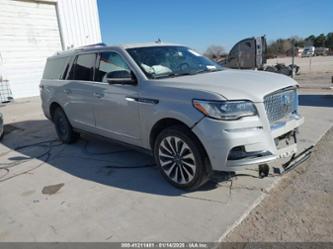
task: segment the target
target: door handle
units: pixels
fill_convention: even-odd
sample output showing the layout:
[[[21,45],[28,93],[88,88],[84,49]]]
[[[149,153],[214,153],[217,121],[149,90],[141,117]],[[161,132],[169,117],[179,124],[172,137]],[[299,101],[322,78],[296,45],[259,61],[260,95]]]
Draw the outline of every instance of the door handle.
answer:
[[[95,93],[97,92],[93,93],[93,96],[99,98],[105,97],[104,96],[104,94],[100,93]]]
[[[67,94],[71,94],[73,92],[69,89],[64,89],[64,93]]]

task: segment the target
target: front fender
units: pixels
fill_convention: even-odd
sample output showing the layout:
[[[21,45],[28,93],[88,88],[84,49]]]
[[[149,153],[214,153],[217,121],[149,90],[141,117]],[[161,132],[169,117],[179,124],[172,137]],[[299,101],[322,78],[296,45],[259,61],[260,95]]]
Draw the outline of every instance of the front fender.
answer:
[[[164,119],[173,119],[179,121],[183,123],[190,128],[191,128],[200,120],[205,116],[194,108],[191,101],[175,101],[159,100],[158,104],[142,104],[140,109],[142,121],[143,147],[150,149],[150,134],[155,124]]]

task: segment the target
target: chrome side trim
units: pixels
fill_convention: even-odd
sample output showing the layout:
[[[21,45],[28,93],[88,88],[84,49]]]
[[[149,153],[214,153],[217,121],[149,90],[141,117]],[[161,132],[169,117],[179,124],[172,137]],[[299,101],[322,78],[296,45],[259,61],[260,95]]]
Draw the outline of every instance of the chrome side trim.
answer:
[[[155,99],[143,98],[135,97],[127,96],[125,99],[130,102],[136,102],[146,104],[158,104],[159,102],[159,100]]]

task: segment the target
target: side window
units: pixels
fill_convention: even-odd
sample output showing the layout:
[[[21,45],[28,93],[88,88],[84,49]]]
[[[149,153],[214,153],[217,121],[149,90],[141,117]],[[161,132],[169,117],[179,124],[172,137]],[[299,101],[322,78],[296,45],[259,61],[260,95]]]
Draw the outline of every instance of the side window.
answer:
[[[130,70],[127,64],[119,54],[114,52],[104,52],[100,54],[100,60],[96,69],[95,74],[95,81],[100,82],[107,82],[106,79],[107,74],[111,72],[118,71],[122,71],[126,70],[126,71],[130,72]]]
[[[71,57],[67,57],[69,58],[67,59],[63,74],[62,75],[61,79],[64,80],[65,80],[69,69],[71,65]]]
[[[73,68],[74,70],[74,75],[70,75],[70,78],[73,79],[83,81],[92,81],[93,77],[94,70],[96,57],[96,54],[81,54],[83,55],[78,55],[76,62]]]
[[[68,57],[64,57],[60,58],[51,58],[47,60],[43,74],[43,79],[57,80],[62,79],[62,77],[64,73],[65,67],[69,59]]]

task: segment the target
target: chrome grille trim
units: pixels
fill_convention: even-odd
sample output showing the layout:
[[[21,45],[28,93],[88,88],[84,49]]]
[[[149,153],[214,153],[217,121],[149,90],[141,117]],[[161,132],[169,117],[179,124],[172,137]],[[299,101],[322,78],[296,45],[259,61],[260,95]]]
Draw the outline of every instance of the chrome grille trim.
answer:
[[[264,97],[264,102],[266,113],[271,125],[280,120],[284,119],[288,117],[293,113],[297,113],[298,105],[298,99],[297,90],[294,88],[287,88],[270,94]]]

